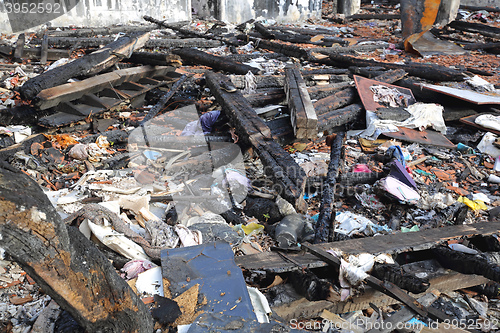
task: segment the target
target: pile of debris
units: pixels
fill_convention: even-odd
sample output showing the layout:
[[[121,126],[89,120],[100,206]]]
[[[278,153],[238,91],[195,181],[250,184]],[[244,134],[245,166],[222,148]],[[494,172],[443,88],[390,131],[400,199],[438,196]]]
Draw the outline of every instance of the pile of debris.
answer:
[[[460,8],[457,19],[440,27],[407,27],[408,0],[397,6],[370,1],[356,16],[329,14],[329,3],[324,3],[324,18],[293,25],[255,19],[236,26],[215,20],[196,20],[185,26],[170,24],[145,16],[145,24],[108,28],[57,28],[2,38],[0,128],[0,245],[4,250],[0,264],[1,332],[159,332],[258,331],[389,332],[494,331],[499,330],[500,228],[500,85],[500,9]]]

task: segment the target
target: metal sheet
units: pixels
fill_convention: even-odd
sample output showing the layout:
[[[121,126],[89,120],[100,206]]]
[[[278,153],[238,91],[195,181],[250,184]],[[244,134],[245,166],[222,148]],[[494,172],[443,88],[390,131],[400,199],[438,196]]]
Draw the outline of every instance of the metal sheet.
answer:
[[[413,48],[416,51],[423,57],[427,56],[436,55],[459,55],[467,53],[463,48],[449,41],[441,40],[437,38],[431,33],[427,31],[417,40],[409,43]]]
[[[500,135],[500,131],[495,130],[486,128],[475,123],[476,118],[481,115],[485,115],[483,114],[476,114],[471,116],[465,117],[460,119],[460,122],[477,128],[481,130],[486,132],[490,132],[495,134]]]
[[[199,284],[200,294],[206,297],[207,303],[199,308],[206,313],[215,313],[243,318],[247,320],[256,320],[255,314],[241,269],[235,264],[233,251],[228,243],[221,241],[195,246],[163,250],[161,254],[161,260],[163,277],[168,279],[170,283],[170,289],[174,297],[179,295],[194,285]]]
[[[384,108],[387,107],[374,101],[373,93],[370,89],[371,86],[376,85],[382,85],[391,88],[396,89],[400,92],[407,95],[411,96],[409,103],[410,105],[415,103],[416,101],[410,89],[405,88],[385,83],[378,81],[365,78],[360,76],[354,75],[354,79],[358,93],[364,106],[366,110],[371,111],[375,111],[379,108]]]
[[[426,89],[437,92],[457,98],[472,103],[479,105],[492,104],[500,104],[500,95],[497,93],[480,93],[473,91],[463,89],[459,89],[450,87],[442,86],[427,84],[421,84],[420,86]]]
[[[390,133],[383,133],[385,136],[396,139],[409,142],[413,142],[426,145],[430,145],[448,148],[454,149],[456,146],[444,136],[438,132],[432,131],[433,130],[420,131],[403,127],[399,127],[399,131]]]

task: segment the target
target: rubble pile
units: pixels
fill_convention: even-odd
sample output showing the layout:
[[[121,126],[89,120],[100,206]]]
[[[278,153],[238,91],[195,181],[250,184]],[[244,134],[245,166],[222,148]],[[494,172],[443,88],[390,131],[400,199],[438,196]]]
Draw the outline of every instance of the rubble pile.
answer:
[[[500,11],[461,6],[456,17],[445,24],[420,27],[408,34],[408,0],[396,5],[386,1],[364,2],[359,13],[349,16],[337,14],[330,2],[323,2],[323,17],[293,24],[264,19],[235,25],[219,21],[196,19],[184,25],[166,23],[150,16],[140,24],[109,29],[66,27],[2,37],[0,41],[0,247],[0,332],[55,332],[100,331],[161,332],[256,331],[388,332],[497,331],[500,327],[499,295],[500,159]]]

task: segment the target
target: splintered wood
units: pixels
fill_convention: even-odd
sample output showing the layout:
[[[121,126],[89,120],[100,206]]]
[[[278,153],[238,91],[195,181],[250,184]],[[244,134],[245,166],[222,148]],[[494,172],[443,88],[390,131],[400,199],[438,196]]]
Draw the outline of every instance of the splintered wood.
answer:
[[[299,139],[308,138],[312,139],[316,138],[318,129],[317,130],[318,120],[314,107],[312,103],[305,83],[299,70],[295,67],[290,67],[285,69],[286,80],[285,81],[285,88],[286,96],[291,116],[291,121],[294,131],[295,137]]]

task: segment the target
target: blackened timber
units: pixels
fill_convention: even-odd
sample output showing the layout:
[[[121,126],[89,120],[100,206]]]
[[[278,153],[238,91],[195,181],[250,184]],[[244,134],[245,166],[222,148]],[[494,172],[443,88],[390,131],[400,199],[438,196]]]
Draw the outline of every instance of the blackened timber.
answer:
[[[147,307],[128,285],[116,272],[109,260],[77,229],[70,226],[66,226],[39,185],[27,175],[11,169],[0,168],[0,230],[1,236],[0,245],[36,282],[41,288],[65,310],[88,332],[153,332],[153,320]]]
[[[221,89],[220,83],[229,79],[226,76],[208,71],[205,75],[207,82],[212,94],[214,95],[235,128],[242,142],[255,148],[265,167],[265,172],[275,180],[276,185],[281,191],[281,196],[294,205],[298,211],[304,211],[306,207],[303,197],[305,186],[306,175],[304,171],[295,161],[279,144],[275,142],[269,128],[258,116],[249,103],[239,91],[230,93]]]
[[[460,5],[460,9],[462,9],[472,11],[483,11],[481,10],[492,12],[500,12],[500,7],[496,7],[478,6]]]
[[[265,27],[259,22],[255,22],[254,25],[255,30],[260,33],[260,34],[266,38],[271,39],[275,39],[275,34],[273,33]]]
[[[336,135],[336,136],[331,146],[330,163],[329,161],[328,171],[322,194],[319,216],[315,226],[315,232],[314,243],[323,243],[328,242],[333,234],[333,225],[335,217],[334,206],[334,197],[335,193],[334,189],[337,179],[339,173],[341,160],[343,143],[344,143],[345,133],[341,132]]]
[[[496,39],[500,39],[500,28],[484,24],[483,24],[456,20],[448,24],[448,26],[457,30],[464,31],[481,34],[481,35],[494,38]]]
[[[347,67],[354,66],[364,67],[369,66],[377,66],[389,69],[404,69],[410,76],[415,76],[434,81],[464,81],[465,75],[462,71],[443,66],[432,64],[411,63],[407,64],[400,64],[379,62],[373,60],[361,59],[350,56],[338,54],[329,54],[329,57],[333,66]]]
[[[261,71],[259,69],[254,67],[236,62],[226,58],[209,54],[200,50],[183,48],[182,49],[178,49],[171,51],[175,54],[180,56],[183,60],[193,64],[203,65],[208,66],[216,70],[220,70],[231,73],[235,74],[244,75],[251,71],[253,74],[257,74]]]
[[[361,118],[364,109],[362,104],[356,103],[318,116],[318,131],[329,131],[333,128],[347,124],[355,121]]]
[[[178,26],[174,24],[169,24],[164,21],[157,20],[149,16],[142,16],[146,21],[157,24],[159,26],[167,28],[178,32],[188,36],[192,36],[209,39],[221,41],[228,44],[238,46],[239,44],[238,42],[229,40],[220,36],[205,34],[195,31],[183,28]]]
[[[428,308],[419,303],[417,300],[407,294],[395,285],[389,282],[382,281],[370,275],[368,275],[364,280],[367,285],[398,300],[406,305],[419,315],[426,317],[429,313]],[[313,254],[330,265],[339,268],[341,263],[340,259],[318,247],[310,244],[303,244],[302,246],[307,249],[307,251]]]
[[[326,85],[318,85],[310,87],[307,89],[310,95],[311,99],[315,99],[318,100],[329,96],[352,85],[351,82],[336,82],[338,83],[333,83]]]
[[[126,61],[132,63],[146,65],[151,65],[164,66],[176,64],[179,65],[181,64],[181,58],[178,56],[170,53],[156,52],[134,52],[130,58]]]
[[[466,44],[462,47],[466,50],[474,50],[481,49],[486,51],[490,53],[499,54],[500,54],[500,42],[495,42],[497,43],[480,43]]]
[[[287,56],[293,57],[306,60],[310,57],[308,51],[302,48],[295,45],[291,45],[287,44],[272,42],[273,41],[264,40],[246,35],[240,36],[245,40],[249,41],[253,41],[256,48],[267,49],[276,52],[281,53]]]
[[[158,115],[160,112],[168,102],[179,89],[182,85],[188,78],[188,76],[186,75],[182,75],[174,84],[168,92],[163,95],[160,99],[150,110],[146,116],[145,116],[140,125],[142,126],[148,121]]]
[[[488,261],[485,257],[478,254],[470,254],[456,251],[444,246],[433,248],[433,253],[440,264],[444,267],[455,270],[455,271],[466,274],[478,274],[496,282],[500,282],[500,266],[493,262]]]
[[[281,88],[271,88],[269,89],[260,89],[252,94],[245,95],[245,97],[252,106],[253,107],[262,107],[266,106],[270,104],[277,104],[282,103],[286,96],[284,90]]]
[[[185,38],[181,39],[167,38],[157,38],[146,41],[145,47],[150,48],[169,48],[192,47],[217,47],[223,45],[220,41],[201,38]],[[98,48],[113,42],[115,38],[109,37],[81,38],[65,37],[49,37],[49,45],[55,47],[73,49],[80,47],[83,48]]]
[[[30,79],[20,88],[20,92],[23,98],[30,100],[34,98],[42,90],[66,83],[69,79],[77,76],[84,75],[95,74],[105,69],[110,67],[122,59],[131,55],[134,50],[142,47],[149,38],[149,33],[133,36],[125,36],[108,45],[101,49],[90,54],[77,59],[71,62],[48,71]]]

